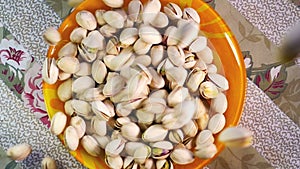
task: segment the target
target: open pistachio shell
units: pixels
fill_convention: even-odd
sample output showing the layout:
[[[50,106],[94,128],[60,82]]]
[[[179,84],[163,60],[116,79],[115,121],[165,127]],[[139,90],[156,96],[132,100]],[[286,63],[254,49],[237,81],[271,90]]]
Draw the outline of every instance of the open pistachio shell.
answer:
[[[85,135],[85,137],[84,135],[80,142],[86,152],[91,155],[96,157],[100,155],[102,151],[99,144],[98,143],[95,138],[89,135]]]
[[[46,58],[44,62],[43,63],[42,73],[42,77],[45,82],[49,84],[55,84],[58,79],[59,74],[59,70],[57,66],[54,58]]]

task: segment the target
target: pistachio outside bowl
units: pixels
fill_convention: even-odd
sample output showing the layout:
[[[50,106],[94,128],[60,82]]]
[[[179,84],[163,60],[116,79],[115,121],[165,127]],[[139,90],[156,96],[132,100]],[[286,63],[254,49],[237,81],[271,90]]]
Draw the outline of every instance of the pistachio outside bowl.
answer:
[[[226,118],[226,127],[235,126],[237,125],[242,114],[245,97],[246,83],[246,73],[242,55],[236,40],[233,34],[220,16],[208,5],[200,0],[161,0],[162,6],[165,6],[167,3],[172,2],[177,4],[182,8],[187,7],[191,7],[197,10],[201,18],[200,29],[207,36],[219,59],[217,59],[219,63],[215,63],[218,67],[222,69],[225,76],[228,79],[230,88],[226,93],[228,101],[228,108],[224,115]],[[59,31],[62,35],[62,41],[58,45],[49,47],[47,57],[56,58],[59,50],[69,39],[69,35],[74,28],[78,26],[75,20],[75,16],[78,11],[85,10],[91,11],[93,14],[96,9],[110,9],[100,0],[85,0],[64,20],[59,29]],[[64,112],[64,103],[59,100],[56,94],[56,90],[61,82],[57,82],[53,85],[43,83],[43,90],[45,102],[48,114],[50,118],[58,111]],[[81,146],[75,151],[70,151],[71,154],[86,167],[91,169],[108,168],[104,161],[104,154],[98,158],[90,156]],[[205,166],[209,163],[221,152],[225,145],[219,143],[216,138],[216,144],[218,152],[212,159],[202,160],[197,158],[194,162],[188,165],[175,165],[175,169],[192,168],[201,168]],[[64,145],[64,140],[62,135],[58,136]],[[125,0],[124,6],[126,7],[130,0]],[[147,1],[146,0],[142,0],[143,4]],[[218,135],[213,136],[217,138]]]

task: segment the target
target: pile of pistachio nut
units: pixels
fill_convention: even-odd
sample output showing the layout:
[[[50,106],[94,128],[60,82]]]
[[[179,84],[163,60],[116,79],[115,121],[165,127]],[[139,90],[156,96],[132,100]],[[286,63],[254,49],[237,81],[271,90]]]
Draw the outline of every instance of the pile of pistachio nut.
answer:
[[[226,121],[224,114],[227,108],[227,99],[224,92],[230,88],[227,79],[219,71],[214,63],[214,53],[208,45],[208,39],[200,32],[200,17],[195,9],[189,7],[182,9],[176,4],[172,3],[162,6],[160,0],[150,0],[144,4],[138,0],[130,1],[125,11],[123,0],[102,0],[111,10],[96,10],[94,14],[86,10],[79,11],[76,15],[76,21],[79,26],[72,31],[68,42],[59,50],[57,58],[46,58],[42,72],[44,82],[51,84],[62,81],[57,90],[57,96],[64,104],[65,112],[58,112],[52,117],[50,130],[54,135],[64,134],[64,143],[71,150],[76,150],[80,144],[91,156],[97,157],[105,152],[105,162],[111,168],[173,168],[174,164],[184,165],[192,163],[196,157],[203,159],[212,158],[217,152],[214,136],[224,128]],[[60,33],[54,28],[48,28],[44,34],[44,39],[52,45],[55,45],[61,41]]]

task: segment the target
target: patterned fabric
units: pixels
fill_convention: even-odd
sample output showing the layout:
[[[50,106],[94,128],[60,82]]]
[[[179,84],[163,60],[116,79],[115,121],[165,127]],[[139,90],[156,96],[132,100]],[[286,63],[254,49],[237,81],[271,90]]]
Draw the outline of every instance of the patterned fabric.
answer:
[[[229,0],[230,3],[248,20],[262,32],[278,46],[282,40],[284,36],[300,19],[299,13],[300,9],[298,8],[287,0],[283,0],[279,1],[278,0],[258,1],[248,0],[250,1],[238,0]]]
[[[268,1],[210,0],[204,0],[217,10],[231,28],[239,43],[243,52],[249,80],[246,103],[240,125],[244,126],[252,130],[255,135],[254,147],[242,150],[230,149],[225,149],[216,160],[209,165],[210,168],[218,169],[255,168],[300,168],[298,160],[300,157],[294,152],[299,152],[299,134],[299,127],[286,117],[285,113],[295,122],[299,125],[299,114],[300,87],[298,77],[292,76],[300,73],[299,68],[293,64],[287,64],[280,62],[276,56],[278,48],[272,43],[279,44],[287,30],[300,18],[299,8],[286,1]],[[47,155],[55,158],[60,168],[85,168],[70,155],[57,138],[51,135],[43,124],[49,127],[49,125],[43,100],[40,70],[42,61],[46,54],[47,46],[41,37],[44,29],[50,26],[58,27],[62,19],[66,17],[71,10],[63,0],[46,0],[20,1],[14,0],[10,1],[0,0],[0,51],[5,51],[0,53],[0,78],[0,94],[6,99],[1,99],[0,112],[0,146],[7,148],[12,145],[23,142],[27,142],[34,146],[34,150],[30,157],[22,163],[24,168],[39,168],[40,160]],[[273,100],[285,112],[281,112],[278,108],[269,98]],[[17,58],[22,58],[22,64],[17,64]],[[251,22],[250,24],[239,12]],[[12,53],[16,55],[10,59]],[[274,137],[278,141],[273,143]],[[238,9],[233,8],[230,3]],[[268,40],[272,39],[273,43]]]

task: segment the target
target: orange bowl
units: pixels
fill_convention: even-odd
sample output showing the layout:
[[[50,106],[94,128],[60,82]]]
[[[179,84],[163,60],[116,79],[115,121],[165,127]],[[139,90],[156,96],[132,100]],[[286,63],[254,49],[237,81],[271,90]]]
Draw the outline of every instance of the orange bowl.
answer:
[[[199,0],[192,0],[188,1],[184,0],[161,0],[162,6],[166,5],[169,1],[177,4],[182,8],[187,7],[191,7],[197,10],[201,18],[200,29],[208,37],[210,44],[214,49],[214,55],[218,57],[215,62],[218,68],[221,68],[229,83],[230,89],[226,93],[228,101],[228,108],[224,115],[226,118],[226,126],[224,127],[236,126],[238,123],[242,113],[245,98],[246,82],[246,77],[245,68],[242,55],[236,40],[233,34],[220,16],[207,4]],[[53,58],[51,57],[57,58],[57,54],[59,50],[65,43],[69,41],[69,35],[74,28],[78,26],[75,20],[75,16],[78,11],[85,10],[93,12],[98,9],[110,9],[100,0],[86,0],[78,6],[64,21],[58,30],[62,35],[62,40],[58,45],[49,47],[47,57]],[[61,82],[58,82],[53,85],[43,83],[43,90],[47,111],[50,118],[58,111],[64,112],[64,103],[59,100],[56,93],[57,88]],[[86,167],[91,169],[108,168],[103,160],[104,154],[98,158],[90,156],[81,146],[75,151],[70,151],[71,154]],[[175,165],[175,169],[192,168],[202,168],[210,162],[221,152],[224,147],[225,146],[216,140],[215,142],[218,152],[213,158],[204,160],[196,158],[194,162],[188,165]],[[125,0],[124,6],[127,6],[130,0]],[[65,142],[61,134],[59,137],[63,143]],[[141,0],[144,4],[146,0]],[[215,139],[218,135],[214,135]]]

